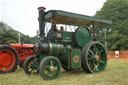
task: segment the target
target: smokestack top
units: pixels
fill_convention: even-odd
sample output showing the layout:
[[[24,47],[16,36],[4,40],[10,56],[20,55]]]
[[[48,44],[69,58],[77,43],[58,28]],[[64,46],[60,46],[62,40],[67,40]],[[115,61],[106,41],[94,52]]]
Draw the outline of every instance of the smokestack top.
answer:
[[[39,7],[38,9],[39,11],[43,11],[47,8],[43,7]]]

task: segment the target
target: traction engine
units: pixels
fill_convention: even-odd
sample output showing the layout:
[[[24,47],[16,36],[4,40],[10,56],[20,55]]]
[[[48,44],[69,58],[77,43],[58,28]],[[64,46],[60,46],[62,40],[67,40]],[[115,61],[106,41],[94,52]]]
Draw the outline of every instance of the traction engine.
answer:
[[[45,8],[44,7],[40,7],[38,8],[39,12],[39,23],[40,37],[36,42],[34,46],[34,50],[36,53],[36,55],[35,56],[31,56],[26,59],[24,63],[24,69],[25,73],[29,75],[32,74],[37,74],[39,73],[43,79],[49,80],[54,79],[58,77],[61,71],[61,65],[65,71],[69,71],[80,70],[81,68],[88,73],[97,73],[102,71],[105,69],[107,62],[107,53],[105,48],[103,44],[98,41],[93,41],[91,38],[91,34],[88,28],[88,26],[92,25],[96,25],[104,23],[111,24],[112,22],[108,20],[105,20],[87,16],[73,13],[57,10],[52,10],[45,12]],[[73,31],[71,32],[67,30],[63,29],[63,27],[61,27],[59,31],[57,28],[58,28],[57,25],[61,25],[60,24],[72,26],[76,26],[77,27],[73,33]],[[45,31],[47,30],[46,25],[46,23],[51,23],[51,26],[46,36]],[[65,28],[68,29],[70,28]]]

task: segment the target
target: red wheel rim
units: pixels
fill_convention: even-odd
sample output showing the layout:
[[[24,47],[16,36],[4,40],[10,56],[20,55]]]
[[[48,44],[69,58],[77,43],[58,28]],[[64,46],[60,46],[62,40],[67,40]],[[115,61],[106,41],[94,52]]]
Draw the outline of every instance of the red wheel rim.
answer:
[[[15,56],[13,52],[9,50],[4,50],[0,51],[0,70],[4,71],[8,71],[12,69],[14,67],[16,59],[15,60]]]

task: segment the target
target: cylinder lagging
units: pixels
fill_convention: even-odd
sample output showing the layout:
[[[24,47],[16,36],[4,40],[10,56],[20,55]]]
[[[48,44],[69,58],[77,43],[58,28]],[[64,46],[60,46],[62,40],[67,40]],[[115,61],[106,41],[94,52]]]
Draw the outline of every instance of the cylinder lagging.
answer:
[[[40,36],[40,40],[43,41],[45,36],[45,7],[40,7],[38,8],[39,12],[39,19],[38,17],[39,22],[39,26]]]
[[[70,50],[71,46],[67,45],[65,46],[62,44],[57,44],[53,42],[42,42],[39,40],[38,40],[35,45],[35,47],[36,45],[38,49],[36,53],[38,55],[46,55],[44,54],[55,56],[59,55],[59,54],[67,52],[69,48]]]

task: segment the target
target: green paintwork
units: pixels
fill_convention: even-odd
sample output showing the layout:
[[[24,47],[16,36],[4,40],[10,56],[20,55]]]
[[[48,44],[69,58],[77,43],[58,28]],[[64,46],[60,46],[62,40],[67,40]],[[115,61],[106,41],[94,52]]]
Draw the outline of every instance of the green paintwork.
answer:
[[[71,49],[73,50],[70,50],[70,57],[69,55],[70,59],[70,62],[71,66],[70,64],[71,68],[80,68],[81,66],[81,54],[80,50],[76,49],[78,50],[74,49]],[[75,62],[74,59],[76,60],[77,60],[76,58],[74,58],[74,56],[78,56],[79,57],[78,60],[78,62]]]
[[[74,13],[68,12],[57,10],[51,10],[47,12],[46,12],[45,16],[46,22],[48,22],[52,23],[53,19],[55,21],[53,23],[59,24],[63,24],[72,25],[80,26],[84,25],[85,26],[93,24],[93,25],[105,23],[108,24],[112,24],[112,21],[108,20],[102,19],[97,18],[84,15]]]
[[[86,63],[87,63],[89,68],[92,73],[100,72],[104,70],[106,66],[107,62],[107,53],[103,45],[101,45],[103,44],[99,42],[95,42],[93,43],[87,48],[88,50],[87,55],[87,59]],[[95,56],[99,56],[99,57],[98,61]]]
[[[27,60],[27,65],[26,65],[26,61],[25,64],[26,66],[23,68],[27,69],[25,71],[25,73],[30,74],[38,74],[38,70],[39,64],[37,59],[35,59],[35,56],[30,56]]]
[[[46,79],[54,79],[58,77],[59,75],[59,74],[61,67],[60,67],[58,62],[57,61],[53,59],[49,59],[43,66],[42,69],[43,67],[43,73]],[[55,70],[53,71],[50,70],[51,65],[53,67],[54,67]]]
[[[63,32],[63,42],[71,42],[72,40],[72,34],[74,33],[70,32]]]
[[[83,26],[82,26],[78,28],[76,32],[76,40],[80,47],[81,46],[82,47],[90,41],[91,41],[91,34],[88,29],[89,28],[87,28]]]
[[[50,51],[49,55],[57,55],[59,50],[58,49],[58,44],[54,43],[50,43],[51,45],[51,53]]]
[[[57,44],[54,42],[50,43],[51,45],[50,50],[51,48],[49,55],[54,56],[58,56],[59,54],[67,52],[68,48],[69,50],[68,46],[63,46],[63,44]]]
[[[48,56],[40,55],[39,60],[40,62],[46,57]]]

